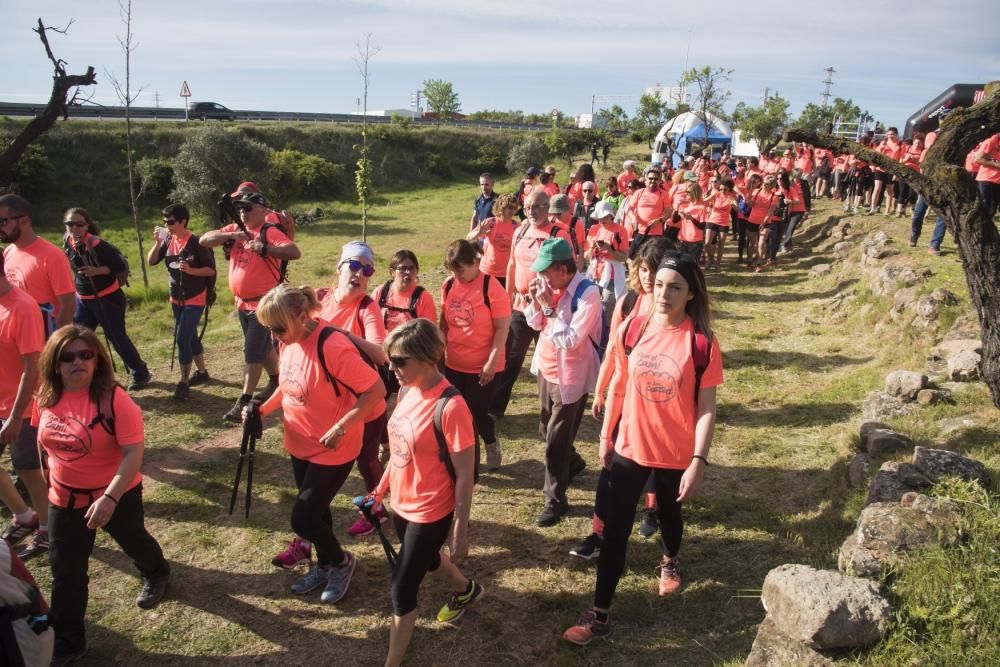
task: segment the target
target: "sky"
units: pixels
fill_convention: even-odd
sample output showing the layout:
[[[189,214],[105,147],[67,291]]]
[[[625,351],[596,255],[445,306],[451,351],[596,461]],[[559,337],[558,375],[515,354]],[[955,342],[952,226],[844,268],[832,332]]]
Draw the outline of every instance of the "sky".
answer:
[[[753,0],[673,3],[663,1],[628,3],[550,0],[533,4],[448,0],[133,0],[132,87],[142,89],[135,105],[182,107],[181,82],[187,80],[195,101],[215,101],[233,109],[348,113],[354,111],[364,85],[355,59],[367,32],[379,50],[370,60],[369,109],[405,109],[426,78],[451,81],[465,113],[493,109],[576,115],[618,104],[633,114],[640,94],[649,86],[676,82],[686,66],[731,68],[729,111],[739,102],[760,105],[766,88],[790,101],[793,117],[808,103],[822,103],[824,68],[834,67],[831,95],[849,98],[887,125],[903,126],[908,117],[953,83],[979,83],[1000,78],[1000,0],[951,0],[945,4],[914,0],[837,0],[833,2]],[[45,102],[53,70],[33,29],[39,16],[49,25],[64,26],[73,19],[67,35],[49,33],[51,45],[70,73],[83,73],[90,64],[99,72],[93,100],[103,104],[118,104],[109,77],[124,80],[124,55],[118,39],[126,34],[116,0],[2,0],[7,67],[0,85],[0,102]]]

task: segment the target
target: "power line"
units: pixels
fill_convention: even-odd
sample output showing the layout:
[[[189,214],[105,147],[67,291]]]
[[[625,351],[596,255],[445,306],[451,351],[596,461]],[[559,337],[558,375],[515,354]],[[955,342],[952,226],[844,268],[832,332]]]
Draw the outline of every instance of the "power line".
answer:
[[[834,83],[832,79],[836,70],[831,66],[823,70],[827,73],[827,77],[821,82],[825,85],[821,95],[823,99],[823,107],[825,108],[829,106],[829,99],[831,95],[830,88]]]

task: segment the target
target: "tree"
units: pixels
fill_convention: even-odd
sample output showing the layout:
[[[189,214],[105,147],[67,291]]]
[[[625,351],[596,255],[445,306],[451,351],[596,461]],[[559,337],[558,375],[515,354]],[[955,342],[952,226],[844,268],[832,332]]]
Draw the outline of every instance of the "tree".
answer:
[[[460,111],[461,106],[459,100],[458,95],[453,89],[452,83],[439,79],[424,80],[422,92],[428,107],[435,115],[438,122],[445,120],[451,120],[454,114]]]
[[[49,44],[46,33],[48,31],[66,34],[73,21],[69,21],[65,28],[45,26],[40,17],[33,31],[37,33],[54,68],[52,87],[49,100],[42,112],[28,123],[13,139],[0,155],[0,185],[9,186],[13,182],[15,165],[31,144],[40,136],[52,127],[59,117],[68,118],[68,105],[75,103],[81,86],[89,86],[97,83],[95,69],[89,65],[84,75],[68,75],[65,68],[66,62],[55,57]],[[69,97],[70,90],[74,94]]]
[[[812,103],[806,104],[796,123],[796,127],[822,132],[832,133],[835,121],[854,121],[864,116],[871,118],[870,114],[864,112],[850,99],[845,99],[837,97],[830,106],[822,106]]]
[[[816,146],[853,154],[878,167],[921,192],[928,202],[944,219],[955,240],[962,262],[971,301],[976,309],[982,329],[982,351],[981,374],[990,391],[994,405],[1000,409],[1000,284],[1000,234],[994,221],[988,217],[972,176],[964,168],[965,157],[979,142],[1000,131],[1000,80],[985,85],[985,100],[969,108],[955,110],[942,121],[937,141],[928,150],[919,173],[877,152],[845,139],[803,128],[794,128],[785,132],[785,140],[802,141]]]
[[[369,67],[369,60],[380,51],[382,47],[371,45],[372,33],[365,33],[364,48],[360,42],[356,43],[357,53],[355,61],[363,82],[362,143],[360,153],[360,157],[356,164],[355,177],[356,190],[362,209],[362,241],[367,242],[367,218],[370,200],[374,193],[372,168],[367,141],[367,99],[370,82]]]
[[[133,94],[131,90],[131,54],[137,46],[131,28],[131,0],[119,0],[120,18],[125,27],[125,36],[116,36],[125,57],[125,80],[124,85],[112,74],[106,72],[120,102],[125,107],[126,147],[126,156],[129,185],[130,201],[138,249],[138,263],[141,265],[144,289],[148,289],[149,283],[141,230],[139,221],[138,202],[141,192],[137,192],[135,186],[136,181],[135,166],[131,142],[131,106],[141,92],[142,87]]]
[[[652,149],[652,143],[660,129],[673,114],[673,112],[668,103],[659,96],[649,93],[645,93],[640,97],[633,123],[634,129]]]
[[[729,100],[730,92],[723,87],[725,82],[729,80],[734,70],[706,66],[700,69],[692,68],[683,73],[680,84],[684,87],[694,85],[697,90],[692,107],[694,112],[703,123],[705,144],[708,145],[709,129],[711,122],[709,118],[710,114],[723,118],[727,117],[722,107]]]
[[[742,102],[737,105],[732,115],[736,127],[748,138],[756,143],[760,154],[765,153],[775,146],[780,139],[783,131],[790,121],[790,117],[788,113],[789,102],[776,94],[769,98],[759,107],[751,107]]]
[[[610,132],[624,132],[629,130],[630,126],[630,120],[626,111],[620,105],[614,105],[609,109],[602,109],[597,112],[593,124],[594,127],[599,127],[601,123],[597,121],[603,121],[603,127]]]

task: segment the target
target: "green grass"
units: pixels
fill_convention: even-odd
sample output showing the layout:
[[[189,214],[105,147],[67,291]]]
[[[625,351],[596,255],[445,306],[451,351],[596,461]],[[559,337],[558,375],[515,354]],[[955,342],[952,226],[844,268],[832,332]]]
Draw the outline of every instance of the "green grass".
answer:
[[[860,298],[842,321],[833,321],[821,304],[844,287],[835,275],[806,279],[823,252],[813,231],[835,209],[822,202],[805,231],[810,252],[794,256],[775,271],[752,275],[727,261],[725,274],[711,274],[726,380],[719,393],[719,424],[703,494],[687,508],[683,556],[685,587],[679,595],[663,600],[655,592],[656,543],[634,537],[613,613],[615,632],[584,651],[560,642],[559,635],[591,601],[595,566],[572,560],[567,550],[589,532],[595,482],[597,423],[586,416],[576,444],[590,466],[570,488],[571,516],[553,529],[536,529],[533,518],[541,508],[543,444],[536,438],[537,400],[533,382],[525,372],[507,417],[498,424],[506,465],[497,473],[483,474],[474,499],[471,553],[461,568],[483,581],[489,593],[458,632],[438,629],[432,618],[447,592],[430,578],[421,587],[418,623],[407,664],[535,664],[736,665],[745,658],[764,612],[757,597],[767,571],[789,561],[834,568],[837,548],[852,528],[864,492],[847,490],[843,474],[853,450],[861,400],[894,368],[919,369],[933,340],[927,332],[909,332],[893,322],[874,335],[880,313],[859,316]],[[177,407],[169,398],[176,376],[169,370],[171,321],[165,302],[165,269],[152,266],[150,292],[143,292],[134,258],[130,333],[153,367],[156,381],[138,397],[146,418],[147,450],[144,464],[147,522],[173,564],[175,577],[168,599],[153,612],[137,612],[132,601],[138,585],[127,559],[106,537],[99,538],[91,568],[90,655],[80,664],[377,664],[385,657],[390,610],[388,569],[375,539],[350,540],[345,529],[354,520],[349,498],[363,490],[359,477],[352,476],[334,502],[335,531],[360,561],[349,596],[335,608],[321,605],[316,596],[295,597],[287,590],[294,577],[267,562],[288,540],[293,483],[277,425],[269,424],[257,455],[251,519],[227,513],[239,434],[219,420],[237,394],[241,370],[241,341],[222,278],[219,301],[205,339],[212,384],[194,389],[189,403]],[[386,260],[397,248],[409,247],[420,257],[421,282],[436,295],[444,274],[440,260],[447,242],[464,235],[476,188],[473,180],[380,194],[370,214],[369,239],[378,257],[373,286],[386,278]],[[967,452],[999,467],[995,413],[983,385],[973,385],[950,405],[934,406],[892,424],[922,444],[938,444]],[[320,200],[327,217],[299,233],[305,259],[291,265],[292,283],[329,284],[342,243],[361,236],[358,206]],[[913,262],[933,263],[935,275],[926,288],[944,285],[964,298],[956,311],[969,309],[955,256],[936,258],[913,252]],[[941,438],[936,422],[944,417],[969,415],[981,425],[963,437]],[[125,219],[104,221],[109,238],[134,254],[134,234]],[[887,664],[905,664],[902,638],[882,647]],[[932,656],[935,635],[899,630]],[[882,226],[902,240],[902,223],[865,218],[857,225]],[[31,565],[46,589],[49,583],[44,558]],[[614,162],[643,148],[625,145],[611,155]],[[507,179],[497,189],[511,191],[517,179]],[[146,219],[143,237],[158,220]]]

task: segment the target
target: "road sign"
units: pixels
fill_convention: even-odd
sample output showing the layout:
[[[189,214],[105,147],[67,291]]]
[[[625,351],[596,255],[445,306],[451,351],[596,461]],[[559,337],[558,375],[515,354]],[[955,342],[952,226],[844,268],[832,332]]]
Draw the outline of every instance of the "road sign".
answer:
[[[184,97],[191,97],[192,95],[190,89],[186,80],[183,81],[179,96]]]
[[[559,109],[557,108],[553,108],[551,112],[551,117],[554,119],[558,119],[558,118],[561,113]]]

